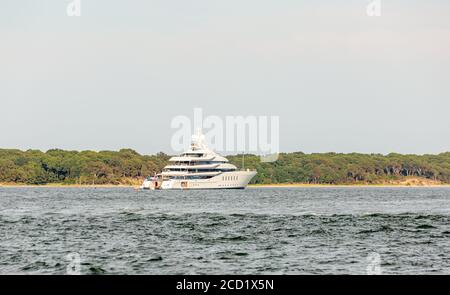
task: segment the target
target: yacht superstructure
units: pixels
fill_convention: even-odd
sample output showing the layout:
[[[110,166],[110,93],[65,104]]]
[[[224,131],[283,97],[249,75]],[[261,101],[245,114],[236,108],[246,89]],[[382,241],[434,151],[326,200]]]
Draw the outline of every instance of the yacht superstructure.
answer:
[[[192,142],[190,148],[180,155],[169,159],[170,164],[164,167],[161,173],[146,179],[141,187],[144,189],[241,189],[246,187],[251,180],[258,172],[250,170],[238,170],[236,166],[229,163],[227,159],[210,150],[205,143],[205,136],[198,131],[192,138]]]

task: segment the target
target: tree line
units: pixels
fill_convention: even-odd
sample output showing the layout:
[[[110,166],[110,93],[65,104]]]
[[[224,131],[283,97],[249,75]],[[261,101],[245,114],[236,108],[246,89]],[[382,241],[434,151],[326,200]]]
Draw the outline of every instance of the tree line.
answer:
[[[282,183],[337,184],[375,184],[400,179],[411,176],[424,178],[450,184],[450,152],[433,155],[405,155],[393,153],[387,155],[351,153],[347,154],[335,153],[321,153],[305,154],[301,152],[280,153],[277,161],[269,163],[261,162],[259,157],[255,155],[245,155],[244,168],[256,169],[258,173],[251,183],[261,184]],[[31,184],[35,185],[61,183],[66,184],[136,184],[147,176],[157,173],[168,163],[169,155],[162,153],[154,155],[142,155],[131,149],[123,149],[119,151],[67,151],[55,149],[44,152],[37,150],[29,150],[25,151],[6,149],[0,149],[0,183]],[[228,160],[242,169],[242,155],[228,156]]]
[[[322,184],[374,184],[385,183],[394,180],[400,180],[406,177],[418,177],[450,184],[450,152],[443,153],[436,155],[405,155],[393,153],[387,155],[351,153],[347,154],[337,153],[321,153],[305,154],[301,152],[280,154],[277,161],[270,163],[261,163],[259,157],[250,155],[245,157],[245,165],[249,168],[256,168],[258,172],[254,180],[255,183],[267,184],[272,183],[299,183]],[[234,156],[229,159],[238,166],[240,161],[239,156]]]

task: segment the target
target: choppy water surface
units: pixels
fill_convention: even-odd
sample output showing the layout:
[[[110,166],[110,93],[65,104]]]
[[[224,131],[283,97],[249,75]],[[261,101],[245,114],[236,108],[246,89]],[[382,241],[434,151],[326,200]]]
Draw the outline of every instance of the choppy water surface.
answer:
[[[219,191],[135,191],[131,189],[25,188],[0,188],[0,273],[47,274],[65,274],[68,263],[67,254],[75,252],[81,256],[81,273],[86,274],[270,274],[365,274],[368,269],[378,269],[387,274],[450,274],[450,188],[270,188]],[[379,268],[373,266],[374,251],[380,258]]]

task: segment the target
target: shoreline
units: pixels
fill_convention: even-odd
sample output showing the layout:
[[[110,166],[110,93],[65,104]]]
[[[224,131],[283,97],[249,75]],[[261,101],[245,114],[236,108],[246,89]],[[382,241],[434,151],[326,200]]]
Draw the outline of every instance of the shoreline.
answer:
[[[135,185],[121,185],[123,184],[117,185],[112,184],[96,185],[89,185],[67,184],[52,184],[38,185],[16,184],[0,184],[0,188],[135,188],[139,186]]]
[[[394,184],[390,183],[384,184],[338,184],[334,185],[330,184],[315,184],[299,183],[295,183],[287,184],[282,183],[280,184],[249,184],[247,188],[313,188],[385,188],[393,188],[397,187],[402,188],[450,188],[450,184]],[[87,185],[71,184],[52,184],[38,185],[16,184],[0,184],[0,188],[126,188],[139,189],[139,185],[130,185],[120,184],[116,185],[112,184]]]
[[[420,185],[414,184],[416,185],[400,184],[338,184],[334,185],[330,184],[305,184],[299,183],[301,184],[268,184],[260,185],[258,184],[248,185],[249,188],[308,188],[372,188],[377,187],[381,188],[385,187],[387,188],[394,187],[409,188],[407,187],[420,188],[442,188],[446,187],[450,188],[450,184],[432,184]]]

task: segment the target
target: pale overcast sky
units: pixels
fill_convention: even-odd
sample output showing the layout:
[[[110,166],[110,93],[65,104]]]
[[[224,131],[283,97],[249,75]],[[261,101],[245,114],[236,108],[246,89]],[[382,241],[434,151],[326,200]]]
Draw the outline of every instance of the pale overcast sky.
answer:
[[[381,0],[381,17],[370,17],[365,13],[369,0],[340,1],[260,0],[160,0],[145,1],[82,0],[81,17],[68,17],[65,10],[69,0],[0,0],[0,148],[40,149],[113,150],[127,147],[148,154],[160,151],[171,152],[170,141],[174,131],[169,124],[175,115],[193,116],[193,107],[201,107],[206,115],[278,115],[280,119],[280,150],[285,151],[323,152],[406,153],[438,153],[450,150],[450,0]]]

